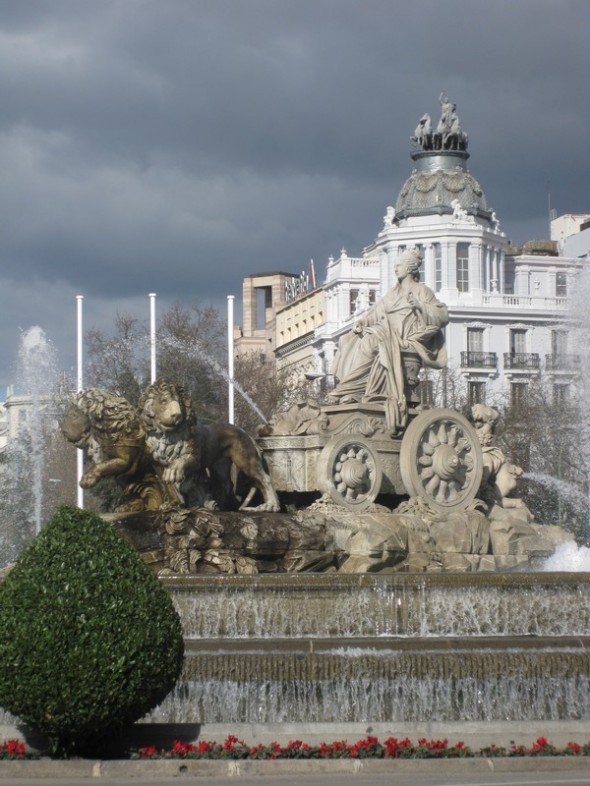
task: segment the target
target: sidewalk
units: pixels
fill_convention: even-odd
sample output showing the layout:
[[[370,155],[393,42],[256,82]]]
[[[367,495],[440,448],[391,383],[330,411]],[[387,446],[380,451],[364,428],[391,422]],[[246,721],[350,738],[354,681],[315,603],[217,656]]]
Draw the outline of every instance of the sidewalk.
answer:
[[[497,773],[554,773],[574,772],[587,776],[590,784],[590,757],[527,757],[523,758],[499,758],[387,760],[371,759],[244,761],[172,760],[128,761],[75,760],[61,761],[46,759],[23,761],[0,761],[0,783],[12,778],[40,779],[45,778],[55,780],[63,779],[86,778],[115,780],[121,783],[153,779],[168,779],[178,777],[238,778],[243,777],[275,778],[288,776],[386,774],[436,774],[442,777]]]

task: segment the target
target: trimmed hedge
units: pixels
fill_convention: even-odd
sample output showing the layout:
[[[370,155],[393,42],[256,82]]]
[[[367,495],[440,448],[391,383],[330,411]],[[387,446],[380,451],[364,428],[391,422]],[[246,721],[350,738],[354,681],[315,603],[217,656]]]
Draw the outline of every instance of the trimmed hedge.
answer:
[[[97,516],[74,507],[62,506],[24,553],[0,587],[0,706],[47,736],[52,755],[99,752],[106,739],[137,720],[161,702],[176,683],[182,667],[184,651],[181,623],[168,594],[131,546],[120,539],[110,525]]]

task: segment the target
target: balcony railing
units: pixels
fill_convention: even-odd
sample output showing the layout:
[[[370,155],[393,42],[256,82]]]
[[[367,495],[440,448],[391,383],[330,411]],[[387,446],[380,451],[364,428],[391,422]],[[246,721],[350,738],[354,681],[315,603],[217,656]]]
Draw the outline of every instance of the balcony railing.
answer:
[[[539,369],[540,365],[540,356],[536,353],[504,353],[504,369],[520,369],[529,370]]]
[[[512,308],[522,308],[544,310],[563,310],[569,307],[569,301],[567,297],[549,297],[518,295],[495,293],[484,293],[482,296],[482,304],[485,306],[498,306]]]
[[[545,365],[547,370],[556,371],[554,370],[569,371],[574,370],[580,367],[580,355],[561,353],[559,354],[549,354],[545,356]]]
[[[497,357],[496,353],[473,351],[461,351],[461,367],[466,368],[497,368]]]

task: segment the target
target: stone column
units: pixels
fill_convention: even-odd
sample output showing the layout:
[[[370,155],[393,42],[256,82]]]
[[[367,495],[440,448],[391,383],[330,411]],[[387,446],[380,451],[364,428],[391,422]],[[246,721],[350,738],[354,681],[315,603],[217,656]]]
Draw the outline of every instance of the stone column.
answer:
[[[490,251],[491,255],[492,273],[491,281],[492,291],[497,293],[499,290],[499,280],[498,257],[498,253],[497,249],[491,249]]]
[[[334,379],[332,373],[332,367],[337,348],[337,343],[331,340],[326,340],[323,345],[323,367],[322,371],[326,374],[326,390],[331,390],[334,386]]]
[[[425,257],[424,266],[423,279],[426,285],[434,291],[435,287],[435,265],[434,244],[430,243],[426,245],[424,256]]]
[[[482,247],[481,243],[471,243],[469,247],[469,291],[475,293],[479,292],[483,289],[482,280]]]
[[[387,255],[386,268],[386,275],[382,277],[381,284],[381,289],[378,294],[378,298],[383,296],[387,291],[393,287],[396,281],[395,272],[395,266],[397,258],[399,254],[399,248],[397,244],[389,243],[386,248]]]

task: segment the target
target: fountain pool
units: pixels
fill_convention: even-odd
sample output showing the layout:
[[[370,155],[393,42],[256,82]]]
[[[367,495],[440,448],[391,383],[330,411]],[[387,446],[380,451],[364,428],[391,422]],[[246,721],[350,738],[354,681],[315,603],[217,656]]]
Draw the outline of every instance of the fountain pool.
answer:
[[[184,675],[174,691],[151,716],[150,722],[169,723],[399,722],[490,721],[588,721],[590,717],[590,574],[584,573],[487,574],[364,576],[317,575],[238,577],[163,578],[183,619],[187,649]]]

